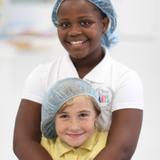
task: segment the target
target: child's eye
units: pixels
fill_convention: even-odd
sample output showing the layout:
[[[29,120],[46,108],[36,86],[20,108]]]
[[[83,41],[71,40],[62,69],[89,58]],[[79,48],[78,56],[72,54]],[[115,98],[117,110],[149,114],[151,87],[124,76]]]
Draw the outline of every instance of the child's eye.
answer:
[[[80,113],[79,116],[81,118],[87,118],[89,115],[89,113]]]
[[[65,114],[61,114],[60,116],[59,114],[59,118],[60,118],[64,119],[69,118],[69,115]]]
[[[57,27],[58,27],[62,29],[66,29],[72,25],[68,22],[60,22],[62,23],[58,23]]]
[[[87,20],[84,21],[80,21],[80,25],[83,27],[88,27],[93,23]]]

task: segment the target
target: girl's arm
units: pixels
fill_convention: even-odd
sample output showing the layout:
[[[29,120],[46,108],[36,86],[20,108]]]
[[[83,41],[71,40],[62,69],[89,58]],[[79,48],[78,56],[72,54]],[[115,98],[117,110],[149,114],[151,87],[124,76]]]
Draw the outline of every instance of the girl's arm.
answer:
[[[28,100],[25,100],[23,99],[20,104],[20,106],[17,115],[15,125],[14,135],[13,146],[14,152],[18,158],[20,160],[52,160],[52,159],[46,150],[40,145],[41,135],[40,127],[41,115],[41,104],[36,103]]]
[[[112,115],[112,122],[107,141],[107,145],[97,156],[94,160],[130,160],[136,148],[140,132],[141,128],[143,113],[143,111],[138,109],[122,109],[120,110],[114,111]]]

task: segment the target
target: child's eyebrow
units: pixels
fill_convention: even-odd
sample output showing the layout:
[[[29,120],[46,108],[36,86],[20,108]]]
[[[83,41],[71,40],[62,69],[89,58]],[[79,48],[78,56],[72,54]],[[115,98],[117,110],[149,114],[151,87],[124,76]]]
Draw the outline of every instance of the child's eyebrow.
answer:
[[[77,18],[84,19],[88,19],[86,18],[91,19],[94,17],[90,16],[81,16]]]
[[[90,111],[88,110],[82,110],[80,111],[79,112],[79,113],[84,112],[90,113]]]
[[[60,111],[56,113],[59,115],[62,114],[67,114],[69,113],[64,111]]]
[[[94,18],[91,16],[81,16],[77,18],[80,20],[87,19],[93,20],[92,19]],[[68,18],[59,18],[58,20],[59,22],[66,21],[70,21],[70,19]]]
[[[68,18],[58,18],[58,21],[68,21]]]

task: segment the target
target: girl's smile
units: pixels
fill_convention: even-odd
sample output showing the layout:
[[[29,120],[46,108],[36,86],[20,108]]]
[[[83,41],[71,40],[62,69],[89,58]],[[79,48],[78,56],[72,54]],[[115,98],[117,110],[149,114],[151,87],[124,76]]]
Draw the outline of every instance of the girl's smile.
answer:
[[[85,133],[86,132],[83,132],[79,133],[66,133],[66,137],[67,135],[70,139],[74,140],[77,140],[81,138],[81,135],[82,137]]]
[[[88,43],[87,39],[86,41],[78,40],[76,41],[67,41],[66,44],[67,48],[71,48],[69,49],[74,51],[78,50],[76,51],[83,50],[86,48],[87,48]]]

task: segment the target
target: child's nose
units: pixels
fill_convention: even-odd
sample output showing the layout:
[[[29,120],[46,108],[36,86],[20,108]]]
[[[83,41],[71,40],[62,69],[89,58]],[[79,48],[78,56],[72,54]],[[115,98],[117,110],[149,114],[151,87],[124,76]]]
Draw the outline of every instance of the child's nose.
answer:
[[[71,36],[76,36],[81,34],[82,32],[80,26],[77,24],[73,24],[75,25],[71,25],[73,26],[71,27],[69,32],[68,35]]]
[[[71,122],[70,126],[71,124],[70,128],[73,130],[77,130],[80,129],[79,121],[76,119],[72,119]]]

